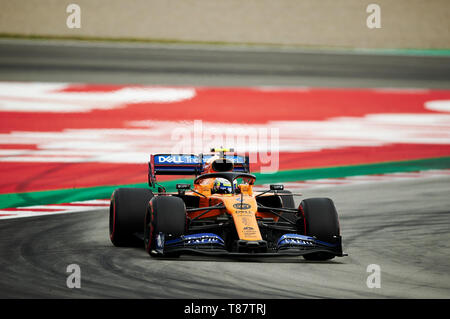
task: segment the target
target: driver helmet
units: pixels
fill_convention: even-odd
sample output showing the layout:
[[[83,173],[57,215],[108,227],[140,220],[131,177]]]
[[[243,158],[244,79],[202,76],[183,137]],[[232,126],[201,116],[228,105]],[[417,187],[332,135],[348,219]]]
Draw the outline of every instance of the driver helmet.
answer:
[[[214,181],[213,191],[214,193],[225,194],[230,194],[232,193],[232,189],[230,181],[226,179],[222,178],[216,178],[215,183]],[[237,186],[237,182],[236,179],[233,183],[235,187]]]

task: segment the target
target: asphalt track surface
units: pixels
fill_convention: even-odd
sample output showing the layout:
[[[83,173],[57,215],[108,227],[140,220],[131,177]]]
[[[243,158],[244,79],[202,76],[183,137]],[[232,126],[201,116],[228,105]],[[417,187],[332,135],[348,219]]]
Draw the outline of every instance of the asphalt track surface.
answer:
[[[445,176],[415,180],[304,190],[304,197],[330,197],[335,201],[340,217],[344,249],[350,256],[326,262],[307,262],[301,258],[239,259],[184,256],[176,260],[152,259],[141,248],[115,248],[108,239],[108,210],[0,221],[0,298],[280,298],[450,298],[450,256],[450,178]],[[408,57],[298,53],[257,50],[208,49],[204,51],[193,48],[140,47],[132,48],[127,46],[114,50],[107,45],[89,46],[55,45],[48,43],[9,40],[0,42],[0,81],[46,81],[199,85],[279,85],[397,87],[422,87],[449,88],[450,79],[448,58]],[[69,289],[65,283],[69,275],[66,271],[69,264],[78,264],[81,270],[81,289]],[[366,281],[370,274],[366,268],[373,264],[379,265],[381,272],[381,288],[368,288]]]
[[[307,86],[340,87],[450,88],[450,56],[440,57],[405,55],[362,54],[356,53],[351,54],[287,48],[222,46],[135,44],[136,43],[109,43],[99,42],[91,43],[63,41],[49,41],[0,39],[0,81],[32,81],[110,83],[170,85],[227,86]]]
[[[151,258],[142,248],[116,248],[110,242],[108,236],[108,210],[62,215],[0,221],[0,297],[5,298],[289,298],[450,298],[450,278],[447,273],[450,268],[450,209],[450,177],[435,177],[412,181],[384,182],[354,186],[341,186],[303,191],[304,198],[317,197],[332,197],[339,212],[344,249],[350,256],[337,258],[327,262],[309,262],[300,257],[288,257],[245,259],[237,259],[197,256],[182,256],[176,260]],[[81,271],[81,288],[68,289],[66,282],[69,275],[66,271],[69,264],[79,264]],[[379,265],[381,272],[381,288],[368,288],[366,281],[371,273],[366,270],[371,264]]]

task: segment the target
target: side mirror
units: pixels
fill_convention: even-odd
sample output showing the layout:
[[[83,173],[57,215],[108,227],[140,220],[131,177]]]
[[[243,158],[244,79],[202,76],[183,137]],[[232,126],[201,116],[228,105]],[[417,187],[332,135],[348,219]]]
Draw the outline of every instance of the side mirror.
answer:
[[[275,191],[284,190],[284,185],[278,184],[271,184],[270,186],[270,190]]]
[[[176,189],[178,190],[178,194],[181,195],[185,195],[185,191],[188,190],[190,190],[191,186],[190,184],[176,184]]]

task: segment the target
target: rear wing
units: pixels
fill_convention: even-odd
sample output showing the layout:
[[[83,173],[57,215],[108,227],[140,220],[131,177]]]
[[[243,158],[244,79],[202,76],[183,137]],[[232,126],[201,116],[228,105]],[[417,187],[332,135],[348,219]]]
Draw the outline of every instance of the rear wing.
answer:
[[[193,154],[150,154],[148,180],[149,186],[154,187],[156,183],[156,175],[193,175],[197,176],[202,174],[204,165],[211,157],[215,156],[215,154],[201,154],[197,155]],[[234,165],[233,172],[240,172],[249,173],[249,155],[242,156],[240,155],[228,155],[224,154],[224,158],[233,162]]]

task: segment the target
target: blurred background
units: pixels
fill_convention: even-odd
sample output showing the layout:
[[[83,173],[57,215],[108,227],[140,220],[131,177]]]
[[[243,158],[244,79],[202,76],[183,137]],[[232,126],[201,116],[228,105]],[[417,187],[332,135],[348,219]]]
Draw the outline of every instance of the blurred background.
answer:
[[[450,118],[450,1],[446,0],[277,0],[182,0],[0,0],[0,220],[0,241],[1,297],[100,297],[297,298],[302,297],[361,298],[450,298],[449,266]],[[258,135],[257,143],[232,141],[231,145],[210,145],[236,148],[237,152],[252,152],[258,155],[251,168],[257,177],[257,189],[266,189],[270,183],[284,183],[287,189],[309,196],[333,197],[339,212],[344,246],[350,257],[337,263],[292,265],[288,261],[251,264],[212,261],[213,265],[187,259],[181,264],[143,258],[140,250],[113,251],[107,235],[109,198],[116,187],[146,187],[149,154],[169,152],[180,145],[180,132],[184,132],[184,147],[195,149],[199,137],[206,153],[211,142],[225,140],[224,131],[275,132],[264,145],[264,136]],[[68,290],[65,284],[65,265],[76,260],[88,279],[81,290]],[[383,272],[382,289],[369,290],[365,284],[367,264],[380,264]],[[270,174],[260,172],[265,152],[276,156],[276,170]],[[192,182],[184,176],[166,176],[158,179],[172,191],[176,182]],[[22,223],[20,217],[30,217],[36,223]],[[195,124],[201,124],[202,134],[196,137]],[[65,214],[86,211],[90,214]]]

